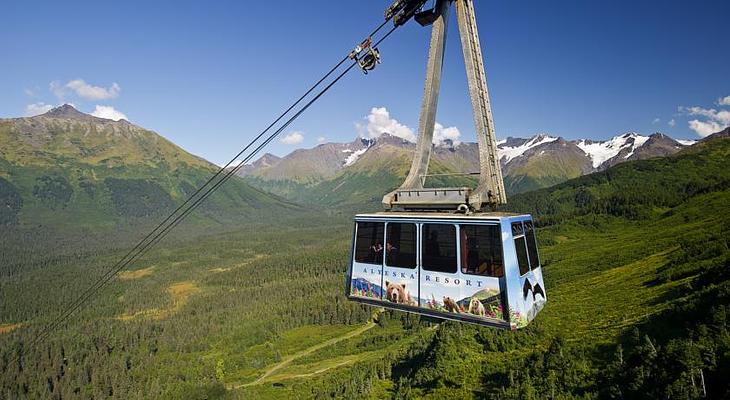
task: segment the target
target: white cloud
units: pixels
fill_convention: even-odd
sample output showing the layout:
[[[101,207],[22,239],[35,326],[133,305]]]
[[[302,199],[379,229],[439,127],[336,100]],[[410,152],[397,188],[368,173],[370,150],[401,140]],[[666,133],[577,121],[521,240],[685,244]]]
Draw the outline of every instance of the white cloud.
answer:
[[[721,124],[730,124],[730,111],[726,110],[707,109],[700,107],[681,107],[680,110],[690,115],[697,115],[705,117],[715,121]]]
[[[280,139],[280,142],[287,145],[295,145],[300,144],[304,141],[304,136],[302,132],[296,131],[287,135]]]
[[[39,103],[35,103],[27,105],[25,109],[25,116],[34,116],[38,115],[43,114],[51,110],[54,106],[41,102],[37,102]]]
[[[95,110],[90,114],[96,117],[118,121],[122,119],[129,120],[127,116],[121,112],[115,109],[111,106],[96,105]]]
[[[90,100],[106,100],[118,97],[121,90],[121,87],[116,83],[114,83],[108,88],[92,85],[81,79],[76,79],[64,84],[58,81],[54,81],[49,84],[49,89],[54,95],[60,99],[62,99],[71,92],[82,98]]]
[[[720,131],[725,128],[718,123],[714,121],[700,121],[695,119],[688,122],[689,128],[696,132],[699,136],[704,137],[708,136],[716,132]]]
[[[654,118],[654,121],[653,119],[652,124],[656,124],[660,122],[661,121],[660,118],[656,117],[658,118]]]
[[[413,142],[416,140],[416,136],[411,128],[398,122],[398,121],[390,117],[389,111],[384,107],[373,107],[366,118],[367,124],[356,124],[360,136],[368,138],[375,138],[385,133]]]
[[[326,138],[321,136],[317,138],[317,142],[320,144],[325,143],[326,139]]]
[[[672,120],[668,121],[668,125],[671,127],[673,127],[677,124],[676,123],[675,119],[670,119]]]
[[[730,96],[726,96],[719,99],[718,98],[717,104],[719,105],[723,105],[730,106]]]
[[[357,123],[356,126],[361,137],[370,138],[376,138],[385,133],[398,137],[411,142],[416,142],[416,135],[412,129],[391,117],[389,111],[384,107],[373,107],[368,116],[364,118],[367,122],[366,124]],[[437,122],[434,127],[433,144],[441,144],[447,139],[451,140],[455,146],[460,143],[461,132],[455,127],[445,127]]]
[[[440,123],[436,123],[434,128],[433,141],[434,144],[441,144],[447,139],[452,141],[454,145],[458,145],[461,141],[459,139],[461,135],[460,131],[455,127],[451,127],[445,128]]]
[[[679,107],[679,111],[689,115],[705,117],[705,120],[694,119],[688,122],[689,128],[696,132],[699,136],[704,137],[730,126],[730,110],[724,110],[708,109],[696,106],[694,107]]]
[[[62,83],[58,81],[54,81],[49,83],[49,89],[57,98],[62,99],[65,97],[67,91]]]

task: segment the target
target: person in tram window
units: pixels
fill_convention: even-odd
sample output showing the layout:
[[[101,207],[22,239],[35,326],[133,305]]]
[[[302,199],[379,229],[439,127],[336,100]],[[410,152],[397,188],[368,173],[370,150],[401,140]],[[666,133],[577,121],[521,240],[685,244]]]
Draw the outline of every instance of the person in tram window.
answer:
[[[438,239],[438,233],[434,230],[430,232],[427,242],[426,240],[426,245],[425,254],[432,257],[441,257]]]
[[[382,244],[380,242],[376,242],[372,247],[373,257],[373,262],[376,263],[382,263],[383,248]]]
[[[469,238],[466,230],[463,226],[460,230],[460,247],[462,263],[462,273],[466,273],[471,272],[469,267],[470,263],[469,254]]]
[[[480,270],[477,267],[480,257],[478,241],[471,238],[465,227],[460,230],[461,234],[461,238],[462,272],[473,274]]]
[[[387,264],[394,264],[397,259],[399,252],[399,251],[398,247],[394,245],[389,242],[386,243],[387,260]]]
[[[381,259],[382,261],[382,254],[383,248],[381,243],[379,242],[374,242],[369,248],[369,259],[370,259],[372,263],[378,263]]]

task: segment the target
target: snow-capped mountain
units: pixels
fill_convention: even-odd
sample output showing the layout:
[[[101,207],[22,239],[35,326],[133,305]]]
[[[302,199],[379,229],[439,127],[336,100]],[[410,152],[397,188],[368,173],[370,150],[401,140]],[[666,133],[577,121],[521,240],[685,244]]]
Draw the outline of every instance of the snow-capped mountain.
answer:
[[[592,165],[594,169],[604,169],[624,161],[662,156],[672,154],[678,151],[683,147],[694,144],[694,141],[685,141],[681,142],[673,139],[668,136],[661,133],[656,133],[649,136],[644,136],[634,132],[630,132],[619,136],[614,137],[607,141],[602,141],[580,140],[575,143],[591,160]]]
[[[498,141],[498,154],[501,160],[504,160],[504,163],[508,163],[515,158],[521,156],[526,152],[533,148],[558,140],[558,138],[547,135],[537,135],[528,139],[510,138]]]
[[[517,138],[511,137],[498,141],[498,152],[508,193],[515,193],[551,185],[614,165],[625,161],[670,155],[695,142],[680,142],[660,133],[646,136],[631,132],[602,141],[584,139],[571,141],[546,134],[541,134],[528,138]],[[338,177],[343,174],[366,174],[378,177],[378,170],[387,164],[390,172],[404,175],[409,166],[415,144],[388,134],[384,134],[374,139],[358,138],[348,143],[325,143],[310,149],[299,149],[282,158],[267,154],[252,164],[246,166],[240,173],[260,188],[286,196],[294,191],[301,193],[307,186]],[[434,146],[432,157],[432,170],[444,172],[479,172],[479,157],[477,143],[463,142],[456,144],[448,140]],[[393,166],[394,161],[398,164],[397,168]]]
[[[623,157],[626,159],[633,155],[636,149],[644,145],[649,138],[635,133],[629,133],[615,137],[610,140],[602,142],[594,142],[590,140],[581,140],[577,142],[577,146],[590,158],[594,168],[598,168],[606,162],[622,153],[626,153]]]
[[[372,140],[359,138],[349,143],[327,143],[319,145],[311,149],[299,149],[282,158],[267,153],[259,159],[251,164],[243,166],[239,171],[239,175],[253,177],[267,181],[274,180],[289,180],[302,183],[309,183],[332,177],[343,168],[353,164],[373,144]]]

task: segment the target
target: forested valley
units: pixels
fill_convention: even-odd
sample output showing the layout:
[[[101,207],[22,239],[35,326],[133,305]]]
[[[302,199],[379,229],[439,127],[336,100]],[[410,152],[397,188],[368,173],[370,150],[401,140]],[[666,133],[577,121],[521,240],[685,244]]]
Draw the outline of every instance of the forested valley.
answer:
[[[346,301],[344,291],[352,228],[352,210],[291,208],[289,212],[239,220],[214,229],[212,223],[190,222],[128,269],[36,347],[27,345],[59,314],[126,252],[145,231],[127,225],[117,230],[60,232],[38,228],[3,225],[0,237],[0,398],[164,398],[183,399],[318,398],[549,399],[730,398],[730,212],[729,139],[718,138],[697,144],[671,157],[629,162],[555,186],[511,197],[507,211],[531,212],[536,218],[549,302],[533,323],[521,331],[504,331],[380,310]]]

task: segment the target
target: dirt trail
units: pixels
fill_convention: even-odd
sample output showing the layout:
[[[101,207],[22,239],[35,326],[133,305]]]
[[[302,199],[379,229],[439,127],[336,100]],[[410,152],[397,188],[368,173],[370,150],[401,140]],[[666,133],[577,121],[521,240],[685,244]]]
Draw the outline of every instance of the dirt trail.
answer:
[[[17,323],[15,324],[0,324],[0,334],[3,334],[11,332],[16,329],[22,326],[24,324],[22,323]]]
[[[362,327],[341,336],[331,339],[308,348],[291,355],[283,358],[280,362],[270,367],[263,375],[253,382],[233,386],[234,389],[248,386],[257,385],[263,383],[266,379],[277,371],[285,367],[295,360],[308,355],[321,349],[335,344],[341,341],[349,339],[360,335],[375,326],[375,322],[369,322]],[[330,367],[316,373],[319,373],[334,367]],[[313,374],[305,374],[309,376]]]

